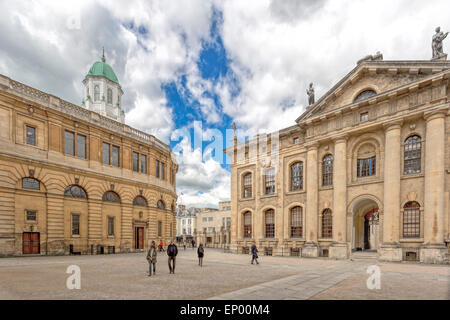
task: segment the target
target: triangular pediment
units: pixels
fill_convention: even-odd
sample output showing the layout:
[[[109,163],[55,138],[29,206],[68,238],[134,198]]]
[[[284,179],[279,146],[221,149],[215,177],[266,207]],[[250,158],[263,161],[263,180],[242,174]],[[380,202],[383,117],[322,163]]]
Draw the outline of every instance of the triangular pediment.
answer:
[[[399,87],[415,82],[439,72],[450,69],[450,61],[443,60],[431,61],[364,61],[359,64],[326,93],[311,106],[307,107],[306,111],[295,121],[298,123],[312,117],[338,109],[346,105],[354,103],[356,97],[362,92],[368,90],[372,90],[376,92],[376,96]]]

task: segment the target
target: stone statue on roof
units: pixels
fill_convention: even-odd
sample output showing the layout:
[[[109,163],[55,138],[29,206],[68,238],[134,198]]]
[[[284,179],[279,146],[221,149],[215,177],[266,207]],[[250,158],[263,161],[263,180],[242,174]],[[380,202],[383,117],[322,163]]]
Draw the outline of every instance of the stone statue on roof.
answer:
[[[315,95],[314,90],[313,83],[310,83],[309,87],[306,91],[307,95],[308,95],[308,99],[309,105],[310,106],[315,103]]]
[[[432,59],[437,59],[442,57],[446,55],[443,51],[443,41],[447,36],[449,32],[444,33],[440,30],[440,26],[435,29],[436,33],[433,35],[432,40]]]

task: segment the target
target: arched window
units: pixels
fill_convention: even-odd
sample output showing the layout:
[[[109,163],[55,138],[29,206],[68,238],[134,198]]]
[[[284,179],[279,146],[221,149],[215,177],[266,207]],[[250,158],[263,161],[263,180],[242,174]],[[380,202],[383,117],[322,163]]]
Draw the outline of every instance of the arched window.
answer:
[[[251,198],[252,196],[252,173],[248,173],[243,176],[243,198]]]
[[[303,189],[303,162],[297,162],[293,164],[292,164],[290,169],[291,179],[291,191],[299,191]]]
[[[112,104],[113,103],[112,98],[112,89],[108,88],[107,91],[107,102],[108,104]]]
[[[291,218],[291,237],[294,238],[301,238],[303,235],[302,230],[303,232],[302,223],[302,207],[298,206],[291,208],[290,212]]]
[[[165,205],[163,201],[162,200],[158,200],[157,204],[157,208],[161,209],[165,209]]]
[[[330,209],[325,209],[322,213],[322,238],[332,238],[332,213]]]
[[[403,220],[403,238],[420,238],[420,206],[417,202],[413,201],[407,203],[404,205]]]
[[[243,234],[243,238],[251,238],[252,236],[252,221],[251,212],[247,211],[243,214]]]
[[[274,238],[275,234],[275,222],[274,211],[273,209],[269,209],[265,211],[265,238]]]
[[[133,205],[143,206],[147,206],[148,204],[146,199],[142,196],[139,196],[139,195],[135,197],[133,201]]]
[[[265,194],[271,194],[275,193],[275,169],[273,168],[267,168],[265,171],[264,180],[265,178]]]
[[[27,177],[22,179],[22,188],[25,189],[36,190],[40,190],[40,181],[36,179]]]
[[[95,85],[94,88],[94,101],[100,101],[100,90],[99,85]]]
[[[333,157],[330,153],[323,158],[322,165],[322,185],[325,186],[331,186],[333,183]]]
[[[377,94],[374,90],[366,90],[356,95],[358,96],[354,99],[354,103],[355,102],[367,99]]]
[[[119,197],[118,194],[112,191],[108,191],[104,193],[102,199],[103,201],[119,203],[121,202]]]
[[[404,174],[412,174],[421,172],[421,137],[417,135],[409,136],[405,141],[404,150]]]
[[[72,197],[74,198],[78,198],[87,199],[87,195],[84,189],[81,187],[77,185],[71,185],[67,187],[64,192],[64,196]]]

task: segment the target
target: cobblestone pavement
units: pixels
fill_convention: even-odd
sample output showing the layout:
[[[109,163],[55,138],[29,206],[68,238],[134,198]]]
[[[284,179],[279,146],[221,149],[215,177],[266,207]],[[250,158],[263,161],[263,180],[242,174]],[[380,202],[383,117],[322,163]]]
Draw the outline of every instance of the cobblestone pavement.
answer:
[[[206,249],[204,267],[199,267],[196,256],[196,251],[188,247],[185,252],[181,247],[176,263],[176,275],[169,274],[166,254],[158,255],[157,274],[151,277],[147,276],[148,265],[145,259],[145,253],[87,256],[33,257],[7,258],[0,259],[0,299],[222,299],[227,300],[238,299],[370,299],[450,299],[450,267],[429,265],[398,263],[379,263],[370,260],[356,261],[335,261],[324,258],[306,259],[295,257],[260,257],[260,265],[250,265],[250,256],[230,254],[216,249]],[[366,281],[369,276],[366,272],[368,265],[377,264],[381,270],[381,290],[367,290]],[[66,288],[66,281],[69,276],[66,272],[68,265],[78,265],[81,269],[81,290],[70,290]]]

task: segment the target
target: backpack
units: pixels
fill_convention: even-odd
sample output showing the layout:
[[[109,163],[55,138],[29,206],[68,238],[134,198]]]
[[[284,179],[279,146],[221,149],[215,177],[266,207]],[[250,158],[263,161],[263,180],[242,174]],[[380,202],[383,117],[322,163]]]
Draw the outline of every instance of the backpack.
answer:
[[[171,245],[169,247],[169,255],[173,255],[174,253],[174,247],[175,246]]]

